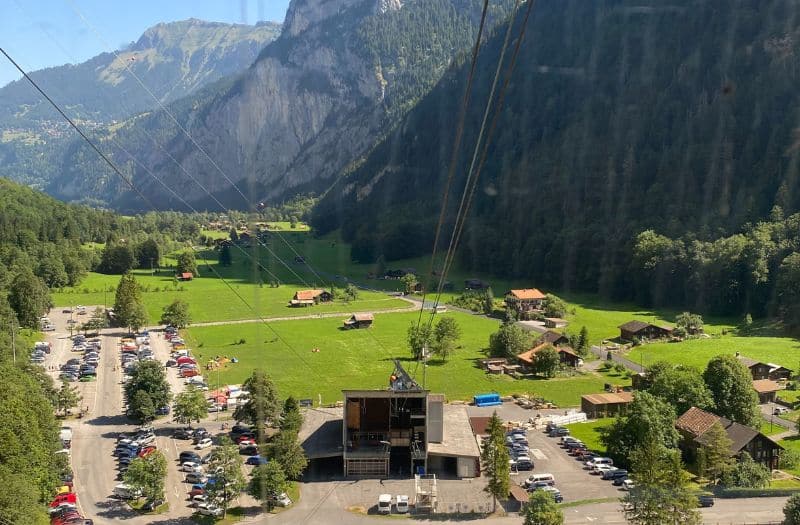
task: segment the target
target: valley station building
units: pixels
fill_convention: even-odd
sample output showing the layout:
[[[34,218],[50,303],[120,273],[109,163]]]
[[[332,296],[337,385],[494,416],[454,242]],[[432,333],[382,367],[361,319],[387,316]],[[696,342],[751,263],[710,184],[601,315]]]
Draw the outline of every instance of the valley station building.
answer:
[[[410,478],[417,474],[435,474],[441,478],[471,478],[480,476],[480,454],[477,439],[471,428],[466,406],[445,404],[443,394],[433,394],[421,388],[399,367],[391,377],[389,388],[384,390],[344,390],[342,407],[306,409],[299,437],[309,461],[308,471],[311,475],[328,473],[347,478]]]

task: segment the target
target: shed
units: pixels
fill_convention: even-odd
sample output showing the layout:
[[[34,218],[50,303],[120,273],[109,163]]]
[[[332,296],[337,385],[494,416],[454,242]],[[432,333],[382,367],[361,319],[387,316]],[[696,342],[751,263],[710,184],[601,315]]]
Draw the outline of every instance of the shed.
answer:
[[[309,290],[300,290],[295,293],[292,299],[289,303],[290,306],[309,306],[323,302],[328,302],[332,300],[332,296],[330,292],[320,289],[311,289]]]
[[[581,396],[581,411],[585,413],[589,419],[594,419],[622,414],[625,412],[627,405],[633,401],[633,394],[629,392],[621,392],[617,393],[607,393],[589,394]]]
[[[546,317],[544,320],[545,328],[563,328],[567,326],[568,322],[564,319],[551,317]]]
[[[177,275],[177,279],[180,281],[191,281],[193,278],[193,273],[191,272],[182,272]]]
[[[521,512],[526,504],[529,502],[530,496],[526,490],[520,486],[514,483],[509,483],[509,498],[507,504],[509,508],[505,509],[509,512]]]
[[[352,315],[350,319],[344,321],[344,329],[363,328],[370,328],[374,320],[373,314],[369,313],[357,313]]]
[[[753,387],[757,394],[759,399],[759,403],[762,404],[775,402],[777,392],[782,389],[778,383],[769,379],[753,380]]]

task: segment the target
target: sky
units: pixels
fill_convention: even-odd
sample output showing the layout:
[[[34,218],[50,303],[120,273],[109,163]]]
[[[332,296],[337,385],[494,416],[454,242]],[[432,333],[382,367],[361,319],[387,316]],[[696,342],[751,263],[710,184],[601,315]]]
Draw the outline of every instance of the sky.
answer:
[[[137,40],[146,29],[159,23],[194,18],[220,22],[253,24],[260,20],[283,22],[289,0],[0,0],[0,46],[25,69],[29,71],[70,63],[79,63],[101,53],[117,49]],[[0,87],[22,75],[0,54]]]

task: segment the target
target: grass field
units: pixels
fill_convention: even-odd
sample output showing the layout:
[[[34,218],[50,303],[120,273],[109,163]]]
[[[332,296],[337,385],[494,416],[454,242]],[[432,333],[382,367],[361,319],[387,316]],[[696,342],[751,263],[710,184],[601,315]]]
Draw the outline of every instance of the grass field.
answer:
[[[565,425],[570,431],[570,435],[580,440],[593,452],[601,454],[605,454],[606,450],[600,439],[602,430],[608,427],[614,422],[615,418],[604,418],[582,423],[576,423]]]
[[[385,388],[394,366],[391,359],[398,356],[408,371],[421,383],[423,379],[423,368],[410,359],[405,337],[409,325],[417,320],[417,313],[378,314],[372,329],[341,331],[341,319],[312,319],[269,323],[275,333],[261,323],[188,328],[185,332],[187,341],[202,365],[217,355],[236,357],[239,361],[218,372],[208,372],[210,385],[243,382],[254,368],[260,367],[267,371],[276,383],[281,394],[317,400],[320,394],[324,403],[341,400],[341,389],[360,389]],[[507,376],[488,375],[477,366],[477,360],[483,358],[489,334],[498,328],[498,322],[486,318],[454,312],[443,315],[455,317],[463,331],[460,346],[445,364],[431,359],[427,367],[426,387],[434,392],[445,393],[449,400],[470,400],[474,394],[496,391],[502,394],[523,393],[541,396],[561,406],[578,406],[581,394],[602,391],[606,379],[599,374],[589,373],[574,377],[545,380],[516,380]],[[234,344],[241,339],[246,340],[244,344]]]

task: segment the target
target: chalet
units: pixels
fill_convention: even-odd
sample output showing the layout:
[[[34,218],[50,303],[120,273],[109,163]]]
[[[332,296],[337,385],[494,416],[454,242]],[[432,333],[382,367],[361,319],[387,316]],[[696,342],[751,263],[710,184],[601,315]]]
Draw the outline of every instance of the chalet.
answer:
[[[576,368],[583,364],[583,360],[570,348],[565,346],[555,347],[551,344],[547,343],[541,343],[533,348],[521,353],[517,355],[517,359],[523,368],[530,368],[534,362],[536,353],[548,347],[552,347],[558,352],[560,363]]]
[[[369,313],[357,313],[352,315],[350,319],[344,321],[344,328],[347,329],[369,328],[373,324],[374,318],[373,314]]]
[[[753,388],[756,392],[758,396],[760,404],[774,403],[778,392],[781,388],[777,382],[769,379],[761,379],[759,380],[753,380]]]
[[[581,396],[581,411],[586,413],[588,419],[594,419],[624,414],[628,405],[633,401],[633,394],[630,392],[607,393],[589,394]]]
[[[564,319],[559,318],[545,317],[544,322],[545,328],[552,329],[559,328],[563,328],[567,326],[568,322]]]
[[[672,328],[660,326],[637,320],[633,320],[619,326],[621,339],[630,341],[635,339],[644,340],[660,339],[668,337],[672,334]]]
[[[743,452],[747,452],[753,460],[766,466],[771,469],[778,468],[779,455],[782,447],[768,437],[756,430],[695,407],[692,407],[676,420],[676,427],[682,439],[680,446],[689,461],[693,461],[699,448],[705,444],[704,437],[707,431],[717,422],[721,424],[732,442],[730,451],[730,455],[738,458]]]
[[[529,317],[531,313],[541,311],[546,295],[537,289],[513,289],[506,292],[504,301],[507,308],[515,311],[521,318],[525,318]]]
[[[791,378],[792,374],[792,370],[777,364],[771,363],[767,363],[771,367],[769,373],[768,378],[774,381],[787,380]]]
[[[768,379],[771,367],[769,364],[760,362],[756,360],[742,356],[737,351],[736,357],[750,372],[753,380]]]
[[[466,291],[467,290],[482,290],[486,289],[490,287],[489,283],[486,282],[479,279],[473,279],[468,279],[464,281]]]
[[[191,281],[193,278],[193,273],[191,272],[184,272],[177,274],[176,278],[180,281]]]
[[[569,339],[564,335],[559,332],[549,330],[541,334],[536,340],[536,344],[548,343],[557,346],[569,345]]]
[[[306,306],[312,306],[321,302],[328,302],[332,300],[332,296],[330,292],[320,289],[315,289],[311,290],[302,290],[298,291],[294,294],[293,298],[288,304],[293,307]]]

